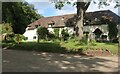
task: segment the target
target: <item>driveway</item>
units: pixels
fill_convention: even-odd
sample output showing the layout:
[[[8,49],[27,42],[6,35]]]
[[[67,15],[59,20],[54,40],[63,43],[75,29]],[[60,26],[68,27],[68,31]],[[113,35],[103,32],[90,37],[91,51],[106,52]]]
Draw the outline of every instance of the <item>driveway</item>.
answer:
[[[77,55],[65,54],[52,53],[40,52],[31,51],[15,50],[3,50],[2,56],[3,54],[2,61],[3,59],[2,64],[3,64],[2,68],[3,72],[109,72],[118,71],[118,58],[117,56],[105,57],[90,57]]]

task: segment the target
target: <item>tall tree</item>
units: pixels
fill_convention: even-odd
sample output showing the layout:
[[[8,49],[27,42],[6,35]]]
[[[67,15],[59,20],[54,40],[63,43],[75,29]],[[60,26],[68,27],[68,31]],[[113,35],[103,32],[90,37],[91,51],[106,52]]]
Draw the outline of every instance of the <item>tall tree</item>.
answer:
[[[26,2],[3,2],[2,6],[3,14],[2,13],[3,20],[2,21],[7,23],[7,22],[12,24],[13,32],[16,34],[18,34],[18,44],[19,42],[19,34],[23,34],[24,33],[27,26],[27,25],[36,20],[40,18],[41,16],[36,13],[36,11],[33,6],[29,4]]]
[[[74,6],[75,4],[77,9],[76,22],[76,26],[75,27],[76,31],[76,35],[79,36],[80,40],[83,36],[83,20],[85,12],[89,6],[92,1],[92,0],[77,0],[77,2],[73,3]],[[53,0],[52,1],[54,4],[55,2],[55,7],[58,9],[62,9],[60,8],[64,7],[64,4],[71,4],[71,2],[67,1],[66,3],[64,0],[64,2],[61,0],[55,0],[57,1]],[[103,5],[108,6],[111,4],[107,3],[108,0],[102,0],[103,1],[99,0],[98,6],[101,7]],[[120,6],[120,1],[116,1],[118,0],[114,1],[116,2],[115,8],[119,6]],[[93,1],[95,4],[96,2],[93,0]],[[109,0],[109,1],[113,1],[111,0]]]

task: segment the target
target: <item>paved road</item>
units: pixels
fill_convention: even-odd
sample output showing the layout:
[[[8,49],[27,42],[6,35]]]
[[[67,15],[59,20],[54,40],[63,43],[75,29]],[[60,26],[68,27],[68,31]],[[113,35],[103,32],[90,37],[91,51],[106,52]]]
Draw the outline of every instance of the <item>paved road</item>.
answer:
[[[117,56],[109,57],[89,57],[77,55],[64,54],[52,53],[39,52],[31,51],[12,50],[3,50],[3,63],[2,61],[3,65],[3,72],[94,72],[92,71],[97,72],[109,72],[118,71],[118,58]]]

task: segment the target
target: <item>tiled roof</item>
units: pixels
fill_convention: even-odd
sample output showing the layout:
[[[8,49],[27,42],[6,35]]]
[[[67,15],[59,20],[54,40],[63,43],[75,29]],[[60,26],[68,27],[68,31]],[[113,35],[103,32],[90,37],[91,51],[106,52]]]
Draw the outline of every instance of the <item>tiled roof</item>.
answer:
[[[54,22],[54,25],[51,27],[59,27],[66,26],[66,24],[65,24],[67,20],[70,20],[68,19],[75,17],[73,16],[77,16],[74,14],[69,14],[65,15],[57,16],[47,17],[41,18],[38,20],[28,25],[30,29],[31,27],[34,28],[35,28],[35,25],[41,25],[43,27],[48,27],[48,24],[52,22]],[[111,11],[109,10],[104,10],[102,11],[88,12],[85,14],[85,18],[86,17],[91,20],[91,23],[89,24],[96,24],[95,19],[97,19],[95,18],[100,19],[104,16],[111,17],[112,19],[112,21],[114,21],[118,23],[120,23],[120,17]],[[72,19],[71,22],[74,22]],[[72,26],[74,25],[72,24],[71,24]],[[63,19],[65,20],[62,20]]]
[[[85,14],[85,18],[87,18],[91,20],[91,23],[89,23],[93,25],[94,24],[100,23],[102,21],[98,22],[99,19],[100,20],[104,17],[112,18],[110,19],[118,24],[119,22],[120,24],[120,16],[117,15],[113,12],[109,10],[102,10],[102,11],[88,12]],[[97,22],[95,21],[96,19],[97,21]]]

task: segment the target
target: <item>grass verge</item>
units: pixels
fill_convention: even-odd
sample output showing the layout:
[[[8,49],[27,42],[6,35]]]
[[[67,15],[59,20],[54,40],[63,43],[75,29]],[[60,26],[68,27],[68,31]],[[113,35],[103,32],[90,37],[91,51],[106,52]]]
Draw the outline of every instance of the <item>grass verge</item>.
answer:
[[[67,41],[63,41],[59,42],[57,40],[57,42],[55,41],[51,42],[47,41],[43,41],[39,43],[35,42],[21,42],[19,45],[15,43],[2,43],[2,46],[3,48],[6,47],[10,49],[15,49],[15,50],[19,49],[20,50],[37,51],[49,52],[60,53],[80,53],[84,52],[88,49],[87,44],[81,45],[82,44],[78,41],[73,40],[69,40]],[[94,44],[92,43],[90,47],[91,50],[96,50],[100,49],[104,50],[106,49],[110,50],[112,54],[118,54],[118,44],[116,43],[99,43],[95,42]]]

